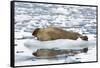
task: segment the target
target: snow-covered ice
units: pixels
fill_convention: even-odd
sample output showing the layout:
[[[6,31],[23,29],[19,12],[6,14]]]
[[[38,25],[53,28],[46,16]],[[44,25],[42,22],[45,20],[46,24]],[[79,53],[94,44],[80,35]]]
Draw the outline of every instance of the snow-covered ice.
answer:
[[[96,16],[96,7],[82,6],[65,5],[47,4],[29,3],[16,2],[15,5],[15,41],[14,39],[15,43],[15,66],[32,65],[48,64],[65,63],[83,62],[94,61],[96,61],[96,43],[97,35],[96,29],[97,25]],[[76,40],[62,39],[55,40],[51,41],[46,41],[42,42],[38,40],[34,37],[32,35],[33,30],[36,28],[45,28],[49,26],[57,27],[61,27],[63,29],[68,31],[79,32],[80,34],[87,35],[89,39],[89,41],[84,41],[80,39],[80,38]],[[32,52],[35,51],[40,48],[49,48],[66,49],[72,49],[83,48],[85,47],[89,47],[89,51],[86,53],[81,53],[74,56],[65,56],[67,55],[58,56],[57,58],[47,59],[41,59],[36,57],[32,55]]]
[[[80,39],[76,40],[63,39],[59,39],[57,40],[49,41],[45,41],[31,40],[26,40],[28,41],[24,43],[24,46],[32,50],[33,48],[42,49],[50,49],[54,48],[59,49],[79,49],[88,48],[95,47],[96,41],[95,40],[91,40],[85,41]]]

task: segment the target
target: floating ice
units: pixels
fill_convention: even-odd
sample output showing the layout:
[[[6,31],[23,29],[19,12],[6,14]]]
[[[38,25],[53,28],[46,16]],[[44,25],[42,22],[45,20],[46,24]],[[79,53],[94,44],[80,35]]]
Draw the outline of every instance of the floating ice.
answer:
[[[54,48],[61,49],[80,49],[88,47],[88,48],[92,47],[96,45],[96,42],[93,40],[85,41],[80,39],[76,40],[62,39],[55,40],[49,41],[42,41],[36,40],[32,39],[34,40],[27,40],[24,44],[24,46],[32,50],[32,49],[36,48],[34,49],[42,49],[40,48],[50,49]]]

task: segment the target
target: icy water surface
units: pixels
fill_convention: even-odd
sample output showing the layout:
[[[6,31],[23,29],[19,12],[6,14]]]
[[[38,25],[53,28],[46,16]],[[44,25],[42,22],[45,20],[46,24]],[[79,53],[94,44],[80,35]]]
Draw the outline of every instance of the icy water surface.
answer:
[[[32,50],[30,50],[23,45],[27,42],[27,41],[35,39],[32,36],[32,31],[36,28],[45,28],[49,26],[57,27],[61,27],[63,29],[68,31],[79,32],[80,34],[87,35],[89,38],[89,40],[94,40],[96,42],[96,28],[97,24],[96,19],[96,7],[81,6],[67,5],[63,5],[49,4],[31,3],[26,3],[16,2],[15,5],[15,37],[15,64],[16,66],[29,65],[36,65],[45,64],[62,63],[68,63],[79,62],[96,61],[96,44],[95,44],[93,48],[89,49],[88,53],[83,53],[73,56],[65,56],[67,55],[60,56],[56,57],[58,58],[46,59],[42,59],[36,58],[36,57],[32,55]],[[33,51],[36,51],[37,47],[36,49],[35,47]],[[37,43],[36,41],[35,43]]]

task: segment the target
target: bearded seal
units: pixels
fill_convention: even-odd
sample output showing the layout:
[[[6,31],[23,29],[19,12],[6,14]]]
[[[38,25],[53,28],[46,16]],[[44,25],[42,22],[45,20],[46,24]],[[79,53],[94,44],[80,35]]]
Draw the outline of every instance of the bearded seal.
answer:
[[[65,39],[78,40],[76,39],[81,38],[83,40],[88,41],[88,37],[86,36],[84,36],[76,32],[74,32],[66,31],[60,28],[54,27],[49,27],[47,28],[36,28],[32,33],[33,36],[37,37],[38,40],[43,41],[53,40],[60,39]]]

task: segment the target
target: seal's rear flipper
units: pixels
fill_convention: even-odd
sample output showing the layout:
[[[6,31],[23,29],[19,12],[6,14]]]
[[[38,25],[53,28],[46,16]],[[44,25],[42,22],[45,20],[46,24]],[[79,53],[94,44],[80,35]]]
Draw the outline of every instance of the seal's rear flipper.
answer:
[[[81,36],[80,38],[83,40],[88,41],[88,36]]]
[[[89,52],[88,51],[88,46],[87,48],[83,48],[82,52],[85,53]]]

